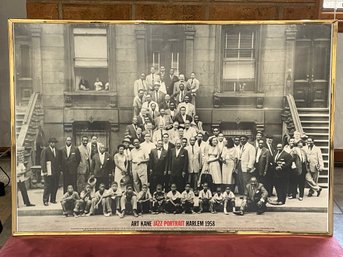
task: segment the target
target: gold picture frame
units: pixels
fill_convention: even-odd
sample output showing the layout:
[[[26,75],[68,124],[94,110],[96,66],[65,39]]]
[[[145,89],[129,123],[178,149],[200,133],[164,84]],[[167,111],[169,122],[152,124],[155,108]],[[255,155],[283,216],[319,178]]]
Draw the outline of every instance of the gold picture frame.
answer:
[[[35,235],[64,235],[166,233],[214,233],[305,235],[320,235],[333,236],[333,192],[334,156],[333,151],[336,69],[336,53],[338,24],[336,20],[240,21],[118,21],[48,20],[10,19],[8,24],[9,38],[11,122],[12,232],[14,236]],[[23,208],[18,196],[18,160],[27,166],[27,158],[31,159],[29,164],[30,178],[29,182],[32,187],[32,171],[41,169],[33,159],[32,148],[37,146],[38,133],[44,134],[61,139],[71,135],[75,143],[80,143],[81,135],[91,133],[98,136],[110,148],[118,144],[113,133],[119,134],[127,124],[132,107],[127,102],[132,101],[133,95],[124,89],[123,95],[118,84],[123,83],[125,89],[134,83],[116,75],[121,72],[131,78],[136,77],[150,65],[161,67],[163,60],[171,62],[169,67],[188,74],[193,70],[205,78],[205,93],[199,93],[199,98],[207,103],[200,104],[200,114],[209,128],[231,121],[225,128],[229,134],[237,130],[257,131],[261,128],[267,132],[279,127],[281,131],[274,134],[279,141],[289,133],[285,120],[281,120],[279,125],[275,120],[278,113],[289,117],[296,129],[300,122],[297,104],[312,110],[326,109],[328,113],[323,114],[327,119],[324,123],[328,123],[326,138],[318,141],[327,141],[325,184],[326,182],[324,205],[304,210],[297,203],[288,211],[277,209],[270,218],[284,220],[290,215],[304,215],[298,220],[294,220],[292,228],[253,226],[222,226],[206,227],[205,223],[214,220],[207,213],[200,226],[196,224],[199,216],[181,216],[183,221],[192,221],[187,229],[165,225],[164,229],[155,228],[149,222],[170,220],[168,215],[138,218],[139,224],[133,225],[131,216],[121,227],[104,228],[104,222],[99,229],[80,219],[62,219],[62,209],[58,218],[39,222],[38,217],[52,213],[57,217],[55,208],[51,205],[45,209],[37,202],[33,202],[38,206]],[[93,72],[88,68],[92,61],[93,69],[109,84],[105,92],[82,92],[77,87],[83,77]],[[295,230],[296,223],[306,219],[306,215],[318,215],[325,220],[321,230],[311,229]],[[295,73],[297,63],[296,54],[304,55],[301,49],[311,46],[310,60],[303,62],[312,73],[305,77]],[[274,26],[272,33],[280,33],[276,37],[282,37],[282,49],[273,48],[273,38],[267,46],[265,40],[266,30]],[[100,48],[98,55],[88,56],[84,47],[89,47],[88,39],[93,36],[99,46],[106,46],[106,51]],[[60,111],[61,120],[54,121],[57,112],[48,114],[48,120],[43,119],[46,105],[48,111],[57,110],[59,103],[63,105]],[[265,91],[271,91],[279,79],[281,93],[273,100]],[[283,58],[279,65],[283,66],[280,77],[276,72],[265,72],[278,62],[276,58]],[[328,28],[329,35],[325,38],[317,37],[316,26]],[[250,130],[249,115],[244,115],[252,110],[262,117],[252,120],[254,128]],[[203,26],[210,26],[206,33],[200,31],[203,41],[196,42],[196,32]],[[229,33],[224,37],[224,26],[234,29],[239,41]],[[297,31],[309,26],[313,26],[309,33],[297,37]],[[91,111],[83,118],[75,119],[91,108],[100,110],[105,116]],[[44,83],[50,84],[51,95],[44,98]],[[168,29],[161,28],[167,25],[177,27],[169,34],[176,34],[168,39]],[[178,27],[183,27],[181,44],[177,45]],[[309,87],[313,91],[304,104],[303,94]],[[58,27],[58,34],[43,30],[49,26]],[[264,216],[249,216],[253,222],[260,223]],[[125,49],[126,36],[136,48]],[[200,67],[201,58],[192,58],[196,54],[208,55]],[[97,126],[97,117],[107,122],[105,132],[103,130],[104,124]],[[68,223],[67,229],[59,230],[54,224]],[[306,89],[293,98],[295,82],[299,90]],[[162,54],[168,46],[172,61]],[[90,36],[77,42],[75,34]],[[238,31],[242,27],[253,36],[247,36]],[[53,57],[60,68],[58,72],[54,70]],[[229,40],[240,42],[234,47],[230,46]],[[230,222],[240,219],[230,213]],[[270,61],[269,66],[265,63],[268,49]],[[245,36],[250,45],[241,46]],[[30,121],[34,115],[37,120],[32,127]],[[86,28],[98,28],[97,32],[89,32]],[[313,63],[315,58],[323,58],[320,63]],[[121,28],[121,35],[114,27],[127,26]],[[168,42],[162,48],[158,41]],[[110,217],[105,221],[114,220],[120,217]],[[114,113],[115,118],[103,118]],[[70,226],[80,221],[84,225]],[[212,77],[205,75],[210,68]],[[131,35],[124,30],[130,26]],[[59,85],[64,85],[63,91],[57,89]],[[27,132],[20,134],[24,125]],[[50,123],[45,129],[41,130],[45,123]],[[248,58],[239,60],[241,54]],[[145,228],[144,221],[152,227]],[[156,25],[156,31],[148,28]],[[316,75],[325,77],[316,80]],[[118,52],[118,46],[122,47],[122,52]],[[266,108],[263,101],[269,101]],[[106,101],[106,105],[96,105]],[[36,172],[36,176],[40,177],[40,171]],[[42,189],[37,189],[41,197]],[[124,66],[132,68],[126,71]],[[266,76],[270,78],[268,86]],[[232,76],[234,70],[237,78]],[[309,199],[305,196],[303,203]],[[217,117],[212,115],[218,111]],[[249,125],[241,126],[242,122]],[[291,98],[286,97],[291,92]],[[238,104],[232,104],[236,99]],[[312,126],[321,131],[317,126]],[[114,150],[110,149],[113,156]]]

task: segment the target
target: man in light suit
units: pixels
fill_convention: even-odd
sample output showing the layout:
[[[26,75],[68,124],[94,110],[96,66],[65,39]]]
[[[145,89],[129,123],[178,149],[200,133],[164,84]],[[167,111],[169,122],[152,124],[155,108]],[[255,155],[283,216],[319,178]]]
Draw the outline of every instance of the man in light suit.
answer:
[[[134,115],[137,116],[140,114],[143,104],[145,101],[144,92],[146,92],[142,89],[139,89],[138,91],[138,95],[134,97],[133,104]]]
[[[160,108],[160,117],[159,115],[156,119],[155,117],[155,126],[159,127],[162,123],[164,129],[166,129],[167,130],[172,128],[172,124],[173,122],[170,116],[171,115],[166,114],[165,110],[164,108]]]
[[[43,149],[41,156],[41,165],[42,173],[44,177],[44,183],[43,202],[45,206],[48,206],[49,201],[54,204],[56,204],[56,195],[58,190],[59,182],[59,178],[61,171],[61,165],[60,167],[61,160],[60,151],[56,150],[56,145],[57,141],[56,138],[49,138],[48,143],[49,141],[49,146]]]
[[[177,188],[178,191],[182,191],[186,183],[187,176],[188,170],[188,154],[187,150],[181,147],[181,140],[177,138],[175,145],[175,149],[174,147],[171,151],[170,158],[168,164],[168,175],[170,175],[170,183],[172,184],[176,184]]]
[[[132,124],[128,125],[127,124],[126,130],[131,137],[131,138],[135,137],[135,136],[137,133],[138,123],[137,117],[134,117],[132,120]]]
[[[256,155],[256,151],[255,149],[251,144],[247,143],[248,139],[248,136],[244,135],[240,137],[240,143],[239,152],[238,157],[239,155],[238,162],[239,162],[237,166],[238,168],[238,177],[241,178],[237,182],[239,183],[238,187],[240,195],[241,194],[243,194],[246,186],[250,180],[254,171],[254,167]]]
[[[77,189],[79,193],[85,190],[89,176],[90,172],[90,168],[89,151],[87,146],[88,144],[88,137],[86,136],[82,136],[81,140],[81,144],[77,147],[80,153],[80,160],[79,164],[77,168]]]
[[[145,101],[142,105],[142,109],[148,109],[146,110],[151,111],[151,105],[154,104],[156,105],[156,111],[159,111],[159,107],[157,103],[154,101],[152,101],[151,94],[147,94],[145,97]]]
[[[150,183],[150,191],[151,193],[155,191],[158,184],[164,185],[165,183],[165,176],[167,175],[168,165],[168,153],[167,151],[163,149],[162,144],[163,146],[162,140],[158,140],[156,146],[156,148],[151,150],[149,157]]]
[[[195,106],[191,103],[190,102],[190,98],[187,94],[184,98],[184,102],[179,103],[178,107],[179,111],[181,107],[185,107],[186,109],[186,114],[191,116],[194,117],[195,113]]]
[[[141,73],[140,76],[140,78],[135,81],[134,84],[134,96],[138,96],[138,94],[139,90],[143,90],[144,93],[147,92],[147,84],[145,78],[146,77],[145,73]]]
[[[91,138],[91,142],[88,143],[87,146],[89,154],[90,165],[91,165],[92,159],[95,154],[99,153],[100,145],[98,141],[98,137],[94,135]]]
[[[150,91],[153,91],[153,87],[156,82],[160,82],[160,76],[156,74],[156,71],[154,66],[153,65],[150,69],[150,74],[146,76],[147,89]]]
[[[199,80],[196,77],[196,76],[195,72],[192,72],[190,76],[190,79],[187,81],[189,89],[188,87],[188,91],[189,90],[192,97],[192,104],[196,105],[195,104],[195,98],[197,94],[198,89],[199,91],[200,84]]]
[[[114,168],[114,162],[112,158],[108,152],[105,152],[106,149],[104,145],[100,144],[99,145],[99,153],[95,154],[92,159],[91,174],[97,179],[96,184],[96,190],[98,190],[100,184],[104,184],[106,189],[110,188],[109,187],[110,177]]]
[[[163,123],[159,124],[158,129],[157,129],[153,132],[152,141],[155,144],[157,144],[158,141],[163,139],[163,134],[168,132],[164,129]]]
[[[66,140],[65,145],[61,150],[61,163],[63,175],[63,184],[64,194],[67,193],[67,189],[69,185],[72,185],[75,191],[77,191],[77,169],[79,165],[81,157],[80,158],[80,153],[78,149],[72,145],[72,138],[67,136]]]
[[[310,175],[311,175],[315,183],[319,183],[318,182],[319,173],[324,169],[324,164],[321,149],[314,144],[314,140],[312,138],[308,138],[307,141],[307,147],[303,147],[306,153],[309,164]],[[312,196],[314,192],[312,191],[314,190],[310,189],[308,196]]]
[[[165,98],[165,94],[166,95],[164,92],[160,91],[160,85],[161,87],[160,83],[156,82],[155,81],[154,87],[153,85],[154,90],[150,92],[150,94],[152,98],[152,100],[158,104],[160,106],[163,102]]]
[[[202,155],[200,147],[196,145],[196,138],[192,136],[189,140],[189,144],[185,149],[187,150],[188,154],[188,181],[194,190],[197,189],[197,185],[199,177],[199,173],[201,169],[202,163]]]

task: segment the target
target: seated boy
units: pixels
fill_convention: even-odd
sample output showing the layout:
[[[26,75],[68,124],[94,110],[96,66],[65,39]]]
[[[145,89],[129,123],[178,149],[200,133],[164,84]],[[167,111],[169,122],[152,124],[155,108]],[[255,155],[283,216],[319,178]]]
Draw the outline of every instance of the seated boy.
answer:
[[[212,215],[213,214],[218,212],[222,212],[224,208],[224,199],[223,195],[221,191],[221,187],[217,187],[217,191],[216,192],[213,196],[210,202],[210,207]]]
[[[85,189],[80,193],[80,200],[77,201],[75,209],[76,211],[75,213],[78,215],[82,214],[83,215],[87,215],[90,211],[92,203],[93,194],[92,193],[92,186],[87,184]]]
[[[154,214],[162,213],[164,211],[165,199],[165,193],[162,189],[162,185],[160,184],[159,183],[156,187],[156,191],[153,194],[152,205],[152,209]]]
[[[228,215],[230,211],[234,211],[235,205],[235,196],[233,192],[232,192],[230,187],[228,186],[227,185],[225,192],[223,193],[224,203],[224,214]]]
[[[193,207],[194,201],[193,203],[194,198],[194,194],[192,190],[190,188],[190,184],[186,184],[185,189],[182,193],[181,196],[181,200],[183,209],[183,213],[193,213]]]
[[[72,185],[68,185],[67,190],[67,191],[63,196],[61,201],[61,205],[63,210],[63,216],[64,214],[67,218],[69,214],[76,216],[77,216],[75,208],[76,207],[76,203],[80,198],[79,199],[79,194],[75,191],[74,190]]]
[[[92,200],[92,204],[90,212],[87,216],[92,215],[103,213],[103,215],[107,217],[110,216],[108,210],[108,204],[106,204],[105,191],[105,186],[102,182],[99,186],[99,190],[95,193],[95,197]]]
[[[126,188],[126,192],[125,190],[122,194],[121,201],[122,212],[121,210],[120,218],[124,218],[126,213],[127,214],[128,214],[132,212],[134,217],[138,217],[137,210],[137,196],[135,192],[134,193],[133,188],[131,185],[127,185]]]
[[[193,211],[196,213],[201,213],[200,202],[201,200],[199,194],[199,190],[197,189],[195,190],[194,191],[193,207]]]
[[[120,204],[121,192],[118,188],[118,183],[114,181],[109,189],[105,191],[104,197],[106,200],[108,214],[110,217],[113,213],[114,214],[120,215]]]
[[[166,213],[175,213],[173,214],[181,213],[182,211],[181,199],[181,195],[176,189],[176,184],[172,184],[171,187],[171,191],[168,192],[166,196],[166,200],[165,209]]]
[[[199,194],[200,202],[200,213],[203,212],[210,212],[210,201],[212,198],[212,193],[210,189],[208,187],[208,183],[203,183],[203,188],[200,192]]]
[[[140,215],[148,213],[152,212],[151,211],[151,207],[152,197],[147,185],[145,184],[143,185],[142,186],[142,191],[138,193],[137,200],[138,206],[138,214]]]

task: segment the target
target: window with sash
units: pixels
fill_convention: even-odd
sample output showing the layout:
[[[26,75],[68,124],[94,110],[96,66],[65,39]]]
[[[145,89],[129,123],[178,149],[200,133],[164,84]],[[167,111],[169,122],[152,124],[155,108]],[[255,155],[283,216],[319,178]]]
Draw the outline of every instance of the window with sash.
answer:
[[[256,53],[257,31],[255,26],[253,27],[248,26],[244,28],[233,26],[224,27],[223,36],[223,55],[222,53],[223,60],[222,65],[223,69],[222,74],[222,91],[233,91],[237,92],[248,91],[255,91],[256,75]]]
[[[107,28],[85,28],[81,27],[79,28],[73,28],[73,39],[74,51],[73,55],[74,75],[76,90],[87,91],[101,91],[109,89],[108,68],[108,53],[107,32]]]

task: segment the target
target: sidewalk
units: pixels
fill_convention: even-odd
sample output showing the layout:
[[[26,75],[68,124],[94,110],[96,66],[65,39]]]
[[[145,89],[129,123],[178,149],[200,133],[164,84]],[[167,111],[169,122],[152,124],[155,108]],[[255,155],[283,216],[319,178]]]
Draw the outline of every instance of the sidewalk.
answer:
[[[327,201],[328,189],[323,189],[320,197],[312,196],[314,197],[307,197],[308,189],[305,189],[305,196],[303,202],[296,199],[287,200],[285,205],[277,206],[267,204],[268,209],[266,210],[269,212],[319,212],[323,213],[327,212]],[[31,202],[37,206],[31,207],[27,207],[23,204],[21,195],[18,193],[19,202],[18,215],[21,216],[33,216],[56,215],[62,215],[62,211],[61,206],[59,202],[62,197],[63,193],[63,189],[59,188],[57,195],[57,204],[53,204],[49,203],[49,206],[44,206],[42,201],[43,189],[34,189],[27,191]],[[238,197],[236,197],[236,205],[240,206],[242,200]],[[270,199],[275,199],[275,197],[271,197]]]

